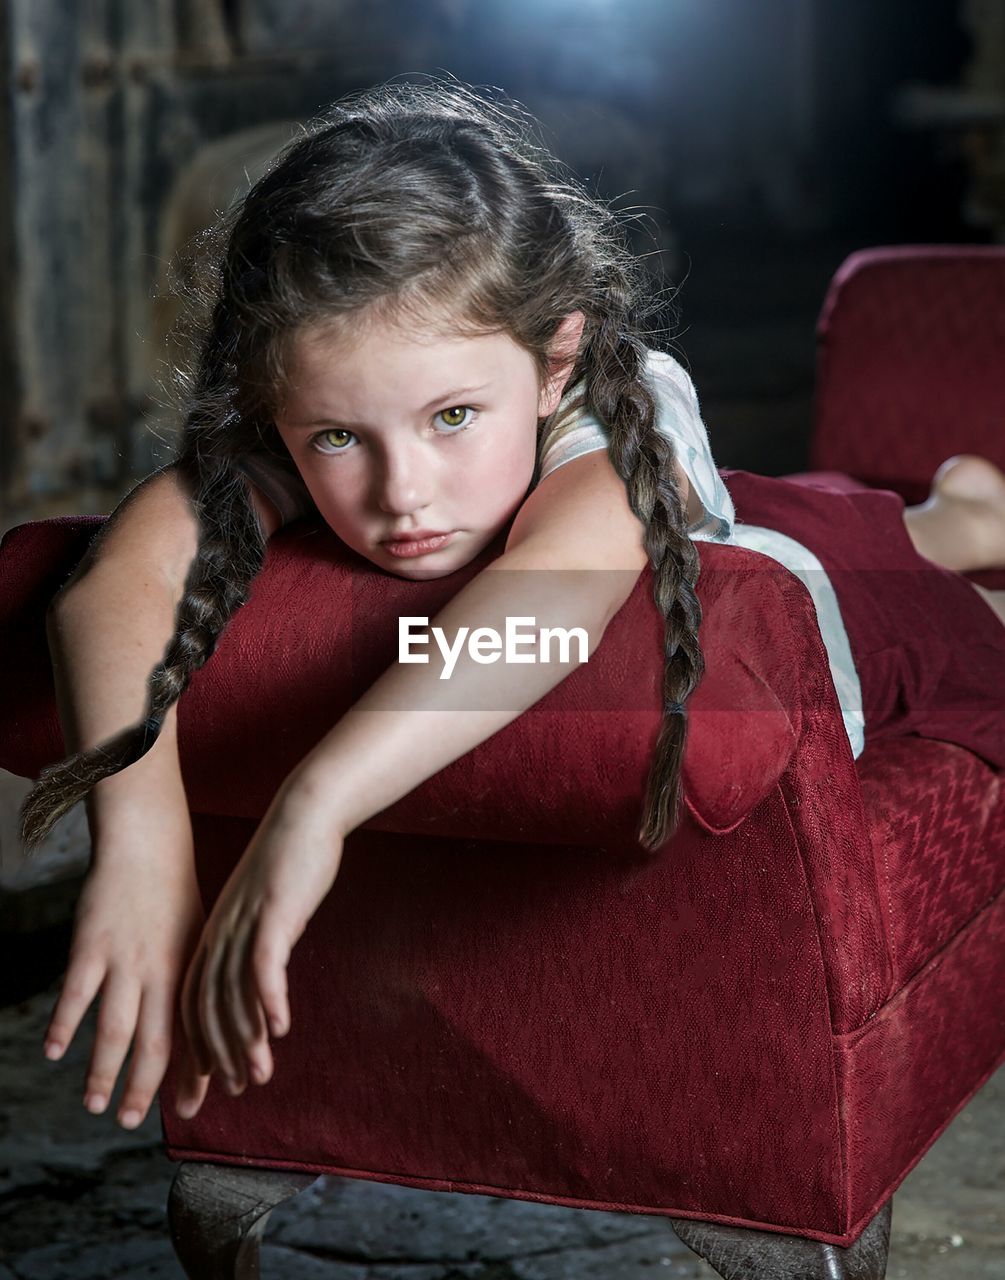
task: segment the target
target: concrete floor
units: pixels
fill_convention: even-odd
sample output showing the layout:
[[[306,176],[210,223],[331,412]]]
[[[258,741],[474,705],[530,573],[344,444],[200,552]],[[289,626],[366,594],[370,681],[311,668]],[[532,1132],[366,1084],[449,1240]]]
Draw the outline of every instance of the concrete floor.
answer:
[[[30,866],[24,862],[16,836],[16,814],[28,782],[0,772],[0,1280],[105,1280],[114,1277],[181,1278],[167,1235],[164,1206],[174,1167],[164,1155],[157,1107],[136,1132],[123,1131],[113,1119],[122,1082],[104,1116],[94,1118],[82,1108],[82,1091],[96,1015],[93,1007],[63,1061],[49,1064],[41,1054],[42,1036],[59,990],[77,891],[89,857],[82,808],[66,817]],[[325,1179],[272,1213],[263,1254],[266,1279],[328,1277],[334,1280],[529,1280],[656,1275],[706,1278],[715,1274],[680,1242],[664,1219],[535,1205],[498,1198],[426,1192],[364,1181]],[[853,244],[819,244],[800,254],[790,246],[737,248],[735,257],[707,254],[691,236],[692,274],[682,299],[688,324],[678,343],[688,354],[718,464],[778,474],[805,469],[812,399],[813,325],[828,279]],[[1002,1280],[1005,1276],[1005,1071],[998,1071],[954,1121],[894,1195],[889,1277],[893,1280]],[[6,514],[2,527],[53,514],[108,512],[121,495],[91,492]]]

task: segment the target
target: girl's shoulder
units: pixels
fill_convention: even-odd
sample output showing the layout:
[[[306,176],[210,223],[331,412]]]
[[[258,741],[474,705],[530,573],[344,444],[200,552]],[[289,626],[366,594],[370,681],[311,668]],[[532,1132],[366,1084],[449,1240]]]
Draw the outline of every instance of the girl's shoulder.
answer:
[[[648,348],[646,359],[647,370],[651,375],[670,380],[689,391],[689,395],[694,389],[694,384],[689,373],[682,363],[669,352],[653,348]]]
[[[651,385],[656,401],[656,429],[663,433],[709,452],[708,438],[701,420],[694,384],[685,368],[669,353],[654,349],[646,349],[646,379]],[[582,454],[607,446],[608,430],[588,409],[584,383],[580,381],[566,391],[555,412],[543,427],[538,443],[539,479],[558,466]]]
[[[730,541],[736,517],[734,506],[714,459],[708,432],[701,413],[698,395],[693,379],[681,363],[668,352],[650,350],[647,361],[656,400],[656,429],[673,440],[677,457],[684,468],[704,510],[704,515],[690,526],[688,532],[693,540]]]
[[[672,354],[656,349],[647,349],[646,372],[656,403],[655,429],[673,441],[676,455],[703,507],[703,514],[689,527],[689,533],[701,539],[720,541],[728,539],[735,516],[733,505],[715,464],[707,430],[701,416],[697,392],[690,374]],[[583,383],[579,383],[567,391],[554,415],[545,426],[539,440],[536,483],[565,462],[594,450],[608,447],[609,431],[588,409]]]

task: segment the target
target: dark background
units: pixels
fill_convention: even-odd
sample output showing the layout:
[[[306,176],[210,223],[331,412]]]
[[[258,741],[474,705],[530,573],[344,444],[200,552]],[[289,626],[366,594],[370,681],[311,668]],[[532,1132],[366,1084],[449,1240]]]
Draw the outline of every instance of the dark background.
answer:
[[[641,215],[634,234],[658,285],[677,286],[678,316],[666,315],[674,350],[692,368],[718,464],[780,474],[808,466],[814,368],[814,324],[828,281],[849,251],[879,244],[994,241],[1005,236],[1002,87],[1005,83],[1005,27],[994,6],[946,0],[365,0],[106,0],[71,7],[58,0],[8,0],[0,19],[0,58],[5,90],[0,111],[0,482],[5,522],[60,512],[104,511],[162,460],[177,424],[160,388],[173,309],[165,265],[180,246],[234,196],[293,128],[345,92],[394,76],[430,73],[501,88],[536,114],[551,145],[599,195]]]

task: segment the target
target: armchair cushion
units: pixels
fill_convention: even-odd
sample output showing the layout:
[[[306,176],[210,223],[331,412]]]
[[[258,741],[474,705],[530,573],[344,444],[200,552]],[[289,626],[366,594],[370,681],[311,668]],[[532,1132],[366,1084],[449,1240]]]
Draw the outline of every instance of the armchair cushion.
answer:
[[[991,903],[1005,885],[1005,866],[1000,854],[1005,848],[1005,778],[971,752],[953,743],[907,736],[875,744],[858,762],[862,798],[872,845],[876,852],[880,899],[887,924],[893,990],[899,989]]]

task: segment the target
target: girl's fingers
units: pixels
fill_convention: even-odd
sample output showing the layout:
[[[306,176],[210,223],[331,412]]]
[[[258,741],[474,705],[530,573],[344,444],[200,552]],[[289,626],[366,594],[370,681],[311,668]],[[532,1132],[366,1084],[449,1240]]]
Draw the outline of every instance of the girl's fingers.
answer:
[[[239,1045],[232,1042],[232,1031],[225,1025],[223,1016],[225,1007],[223,996],[226,962],[226,944],[219,940],[208,943],[199,991],[198,1007],[200,1024],[213,1063],[218,1064],[222,1074],[235,1082],[239,1092],[245,1084],[242,1053]]]
[[[271,1034],[277,1038],[286,1034],[290,1025],[287,970],[291,949],[287,936],[274,918],[263,912],[255,940],[252,956],[252,965],[259,994],[268,1021]]]
[[[211,1075],[213,1062],[202,1031],[198,1006],[202,975],[205,959],[205,945],[201,941],[191,959],[184,981],[180,1003],[180,1013],[187,1041],[200,1074]]]
[[[103,986],[96,1034],[85,1086],[85,1106],[94,1114],[101,1114],[105,1110],[135,1031],[140,1000],[140,988],[135,978],[121,976],[116,972],[110,975]]]
[[[237,1092],[243,1091],[250,1079],[250,1066],[255,1057],[257,1039],[257,997],[252,993],[254,1012],[249,1011],[245,1004],[243,971],[248,967],[243,960],[244,950],[240,936],[230,939],[221,969],[217,992],[217,1016],[230,1053],[238,1086]]]
[[[274,1064],[268,1037],[265,1012],[260,1001],[256,1000],[257,1017],[260,1030],[259,1037],[252,1047],[252,1051],[249,1057],[251,1063],[252,1079],[259,1084],[264,1084],[273,1076]]]
[[[153,988],[148,987],[142,994],[136,1035],[129,1072],[118,1111],[118,1118],[123,1127],[131,1129],[142,1123],[165,1073],[170,1055],[171,1037],[171,991],[159,986]]]
[[[251,1079],[256,1083],[264,1083],[271,1076],[272,1064],[265,1019],[251,958],[248,952],[246,934],[232,945],[228,965],[228,985],[234,1026],[241,1040]]]
[[[72,1041],[82,1019],[94,998],[106,974],[105,964],[72,957],[58,998],[45,1034],[44,1044],[54,1043],[59,1046],[61,1052],[53,1057],[62,1057]]]
[[[201,1072],[190,1043],[183,1049],[177,1080],[175,1099],[175,1110],[182,1119],[191,1119],[199,1111],[207,1093],[211,1075]]]

